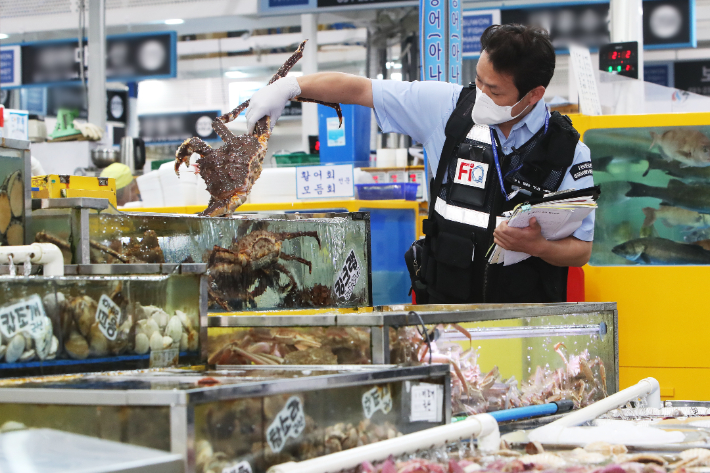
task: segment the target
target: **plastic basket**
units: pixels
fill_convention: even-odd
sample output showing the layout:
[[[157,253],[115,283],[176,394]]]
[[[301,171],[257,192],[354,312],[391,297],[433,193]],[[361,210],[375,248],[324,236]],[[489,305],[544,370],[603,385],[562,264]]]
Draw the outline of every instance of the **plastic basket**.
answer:
[[[288,167],[300,165],[310,165],[308,164],[316,165],[320,165],[320,156],[315,154],[293,153],[295,154],[279,155],[274,155],[277,167]]]
[[[379,184],[356,184],[358,198],[362,200],[416,200],[417,189],[418,183],[381,183]]]

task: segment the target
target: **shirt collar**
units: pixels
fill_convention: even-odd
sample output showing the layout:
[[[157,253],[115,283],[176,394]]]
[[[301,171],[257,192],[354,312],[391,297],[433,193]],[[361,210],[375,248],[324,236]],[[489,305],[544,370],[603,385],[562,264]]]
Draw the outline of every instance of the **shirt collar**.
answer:
[[[512,127],[509,137],[518,129],[527,126],[529,133],[535,134],[544,124],[546,113],[547,113],[545,104],[543,99],[540,99],[529,113],[521,120]],[[502,133],[497,125],[492,126],[502,138]]]

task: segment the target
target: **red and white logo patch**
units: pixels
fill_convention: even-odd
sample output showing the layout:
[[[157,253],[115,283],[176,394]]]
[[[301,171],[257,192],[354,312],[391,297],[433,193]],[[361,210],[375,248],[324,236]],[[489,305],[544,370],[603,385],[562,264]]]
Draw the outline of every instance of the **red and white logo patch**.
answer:
[[[456,172],[454,178],[455,183],[484,189],[485,187],[489,164],[459,158],[457,162]]]

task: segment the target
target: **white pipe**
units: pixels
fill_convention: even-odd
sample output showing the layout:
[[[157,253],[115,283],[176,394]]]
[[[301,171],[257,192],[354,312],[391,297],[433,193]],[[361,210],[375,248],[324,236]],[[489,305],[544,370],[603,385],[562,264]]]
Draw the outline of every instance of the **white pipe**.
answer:
[[[9,260],[8,256],[12,256],[13,260],[19,262],[26,260],[28,256],[32,264],[40,264],[44,265],[43,276],[64,276],[64,259],[61,251],[56,245],[49,243],[32,243],[31,245],[21,246],[0,246],[0,263],[8,264]]]
[[[390,456],[396,457],[403,454],[429,449],[462,439],[479,437],[479,448],[491,447],[492,451],[499,448],[500,440],[498,425],[495,419],[489,414],[478,414],[456,423],[440,426],[403,436],[297,463],[291,462],[273,466],[269,469],[267,473],[318,473],[337,472],[358,467],[363,461],[377,462],[386,460]]]
[[[580,425],[586,422],[593,420],[611,410],[624,405],[630,401],[640,398],[646,397],[648,407],[661,409],[660,386],[656,378],[645,378],[635,385],[618,392],[587,407],[570,413],[558,420],[534,430],[528,435],[530,440],[536,440],[546,443],[560,443],[565,428]]]

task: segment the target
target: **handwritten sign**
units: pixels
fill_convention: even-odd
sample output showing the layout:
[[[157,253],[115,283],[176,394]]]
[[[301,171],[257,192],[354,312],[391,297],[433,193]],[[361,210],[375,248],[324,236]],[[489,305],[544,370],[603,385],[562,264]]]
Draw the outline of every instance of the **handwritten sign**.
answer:
[[[298,167],[296,171],[297,191],[297,199],[325,198],[352,197],[354,193],[353,164],[340,165],[304,166]]]
[[[179,348],[170,348],[169,349],[159,350],[152,350],[150,354],[149,365],[150,368],[165,368],[170,367],[177,366],[179,361]]]
[[[363,411],[367,419],[370,419],[375,412],[380,411],[386,414],[390,412],[393,404],[391,393],[389,386],[384,386],[380,387],[375,387],[365,392],[362,397],[362,401]]]
[[[334,291],[337,297],[338,298],[346,301],[349,300],[358,281],[361,274],[361,268],[353,249],[351,250],[347,257],[343,266],[334,285]]]
[[[599,97],[594,69],[592,65],[589,48],[573,45],[569,45],[570,59],[574,76],[578,91],[579,99],[580,112],[585,115],[602,115],[601,103]]]
[[[108,340],[115,340],[117,335],[118,324],[121,314],[120,307],[111,300],[111,298],[104,294],[100,297],[95,318],[99,325],[99,329]]]
[[[415,422],[419,421],[434,422],[441,421],[443,396],[443,387],[439,385],[423,383],[411,387],[411,406],[410,421]]]
[[[0,308],[0,331],[4,337],[8,339],[14,336],[18,333],[23,332],[34,338],[41,337],[45,332],[45,326],[44,319],[48,320],[44,308],[41,298],[36,294],[33,295],[14,304]]]
[[[226,467],[222,469],[222,473],[252,473],[252,469],[250,464],[246,461],[242,461],[234,465]]]
[[[283,409],[279,412],[267,430],[267,442],[272,452],[277,453],[281,451],[286,443],[288,437],[297,438],[304,432],[306,424],[302,401],[296,396],[292,396],[287,402]]]

